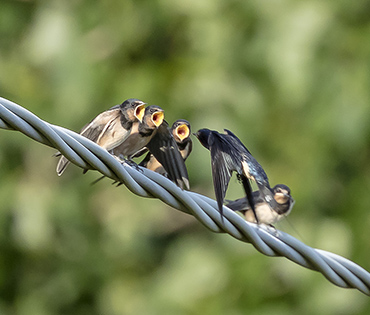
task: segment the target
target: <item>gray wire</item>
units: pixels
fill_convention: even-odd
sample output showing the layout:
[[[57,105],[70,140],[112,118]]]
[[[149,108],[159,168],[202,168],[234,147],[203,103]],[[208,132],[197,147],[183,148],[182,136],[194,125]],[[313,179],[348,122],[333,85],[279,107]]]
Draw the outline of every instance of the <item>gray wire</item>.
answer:
[[[331,283],[344,288],[355,288],[367,295],[370,295],[370,275],[366,270],[349,260],[338,255],[322,250],[311,248],[288,234],[281,231],[270,229],[247,222],[240,216],[224,206],[224,222],[221,221],[216,201],[200,194],[194,192],[182,190],[165,177],[144,168],[136,169],[124,163],[122,164],[105,150],[91,141],[70,130],[45,122],[24,108],[4,98],[0,98],[0,129],[18,130],[34,140],[58,150],[73,163],[81,168],[97,170],[107,177],[121,182],[133,193],[143,197],[159,199],[170,206],[176,209],[192,215],[211,231],[218,233],[227,233],[241,241],[250,243],[260,252],[265,255],[274,257],[283,256],[296,263],[306,268],[321,272]]]

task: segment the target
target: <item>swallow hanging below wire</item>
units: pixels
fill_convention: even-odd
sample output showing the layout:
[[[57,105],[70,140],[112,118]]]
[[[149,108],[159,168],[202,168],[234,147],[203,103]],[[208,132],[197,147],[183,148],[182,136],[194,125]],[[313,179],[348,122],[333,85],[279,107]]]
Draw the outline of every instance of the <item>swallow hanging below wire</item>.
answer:
[[[179,119],[172,124],[171,131],[174,139],[175,139],[177,146],[184,161],[185,162],[192,150],[192,141],[190,137],[191,133],[191,128],[189,122],[183,119]],[[150,151],[140,163],[139,165],[156,172],[160,173],[161,175],[168,176],[167,172],[163,166],[155,157]],[[147,147],[137,153],[134,157],[138,157],[147,152]]]
[[[276,202],[276,206],[273,208],[271,208],[261,195],[260,191],[253,191],[253,198],[255,205],[255,211],[257,215],[259,222],[264,224],[273,226],[274,224],[290,214],[291,211],[295,202],[291,195],[291,192],[289,187],[283,184],[279,184],[272,188],[273,197]],[[257,222],[249,203],[246,197],[245,197],[232,201],[227,201],[226,206],[232,210],[242,212],[245,216],[246,220],[253,223],[257,223]]]
[[[83,127],[80,134],[85,137],[96,143],[108,151],[110,151],[121,144],[129,137],[133,130],[137,129],[143,118],[145,109],[145,103],[137,99],[128,99],[120,105],[117,105],[103,112],[97,116],[88,124]],[[63,156],[59,152],[54,155],[56,156],[61,156],[56,169],[58,175],[61,176],[70,162],[67,158]]]
[[[213,180],[215,193],[218,206],[221,217],[223,220],[223,203],[232,172],[236,172],[238,178],[241,182],[245,191],[247,199],[256,218],[257,223],[260,222],[255,210],[255,206],[253,198],[251,185],[249,180],[255,181],[258,187],[262,197],[272,208],[276,207],[276,202],[274,198],[269,183],[268,178],[262,167],[238,138],[230,131],[225,129],[225,135],[208,129],[200,129],[195,135],[204,147],[210,150]]]

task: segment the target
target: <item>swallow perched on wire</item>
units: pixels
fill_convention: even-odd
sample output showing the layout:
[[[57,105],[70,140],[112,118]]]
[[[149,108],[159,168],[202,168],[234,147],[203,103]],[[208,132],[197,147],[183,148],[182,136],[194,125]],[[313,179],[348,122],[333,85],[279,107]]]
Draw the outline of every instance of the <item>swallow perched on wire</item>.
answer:
[[[190,137],[191,133],[191,128],[189,122],[183,119],[179,119],[174,122],[171,128],[172,135],[176,142],[177,146],[184,161],[185,162],[187,158],[190,154],[192,150],[192,141]],[[151,170],[159,173],[162,175],[167,176],[168,174],[163,166],[155,157],[150,151],[141,162],[139,165]],[[146,148],[134,155],[137,157],[140,156],[146,152],[148,148]]]
[[[253,199],[255,203],[255,211],[257,215],[259,222],[268,225],[272,225],[289,215],[292,209],[295,202],[291,195],[290,187],[282,184],[278,184],[272,188],[273,197],[276,202],[276,207],[271,208],[261,195],[260,191],[253,191]],[[257,222],[249,203],[246,197],[245,197],[232,201],[227,201],[226,206],[234,211],[242,212],[245,216],[246,220],[253,223],[257,223]]]
[[[186,161],[186,160],[192,151],[192,141],[190,137],[191,133],[191,129],[190,124],[187,120],[183,119],[179,119],[174,122],[171,128],[173,136],[177,144],[184,161]]]
[[[130,135],[126,138],[124,142],[112,149],[112,154],[122,159],[128,158],[130,160],[135,154],[137,152],[147,146],[148,144],[157,133],[160,127],[164,121],[164,112],[162,108],[156,105],[151,105],[146,107],[142,120],[139,124],[135,124],[131,130]]]
[[[207,129],[200,129],[195,135],[203,146],[210,150],[214,188],[220,214],[222,219],[222,207],[226,192],[233,171],[237,173],[238,179],[242,182],[246,197],[255,216],[258,224],[260,222],[255,210],[255,206],[253,198],[251,185],[249,179],[256,182],[262,197],[272,208],[276,207],[276,202],[274,198],[269,183],[268,178],[262,167],[238,138],[230,131],[225,129],[225,135],[215,131]]]
[[[98,115],[88,124],[83,127],[80,134],[85,137],[96,143],[108,151],[110,151],[125,141],[130,135],[133,130],[137,129],[143,118],[145,109],[145,103],[137,99],[128,99],[121,104],[114,106]],[[62,155],[56,167],[57,174],[61,176],[70,162]],[[60,156],[59,152],[54,156]]]

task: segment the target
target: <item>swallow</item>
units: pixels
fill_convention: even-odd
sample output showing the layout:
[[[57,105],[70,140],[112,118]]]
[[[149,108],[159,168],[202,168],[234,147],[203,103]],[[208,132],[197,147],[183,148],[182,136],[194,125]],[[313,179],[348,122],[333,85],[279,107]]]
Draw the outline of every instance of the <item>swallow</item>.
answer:
[[[261,195],[260,191],[253,191],[253,199],[255,203],[255,211],[258,217],[260,223],[273,226],[274,224],[290,214],[291,211],[295,202],[291,195],[290,187],[282,184],[278,184],[272,188],[273,197],[276,202],[276,207],[271,208]],[[245,216],[246,220],[253,223],[257,223],[256,217],[255,217],[248,201],[246,197],[235,200],[227,202],[226,206],[232,210],[242,212]]]
[[[243,144],[231,131],[224,129],[224,134],[208,129],[200,129],[195,135],[204,147],[210,150],[213,180],[215,193],[219,211],[223,220],[222,211],[223,203],[228,185],[233,172],[235,171],[239,180],[242,184],[248,201],[252,211],[256,218],[257,223],[260,222],[255,210],[255,204],[253,198],[251,184],[249,180],[255,181],[258,187],[262,197],[268,204],[272,208],[276,207],[276,203],[266,174],[262,167]]]
[[[112,154],[124,160],[126,158],[130,160],[134,157],[135,153],[147,146],[148,144],[156,134],[164,121],[164,112],[162,108],[156,105],[151,105],[146,107],[142,120],[139,124],[134,124],[128,137],[119,145],[112,149]]]
[[[179,119],[174,122],[171,128],[173,136],[177,144],[180,151],[182,157],[185,162],[186,160],[192,151],[192,141],[190,137],[191,133],[191,129],[190,124],[187,120],[181,119]]]
[[[191,128],[189,122],[183,119],[179,119],[174,122],[171,128],[172,135],[175,140],[183,160],[185,162],[192,150],[192,141],[190,137],[191,133]],[[160,173],[161,175],[168,176],[168,174],[163,166],[155,157],[150,151],[141,162],[139,165],[156,172]],[[141,156],[143,154],[148,150],[145,147],[144,152],[141,151],[136,154],[135,157]]]
[[[133,130],[137,129],[144,116],[145,110],[145,103],[137,99],[128,99],[121,104],[114,106],[95,117],[91,122],[84,126],[80,132],[81,135],[96,143],[108,151],[110,151],[125,141],[129,137]],[[68,159],[63,156],[59,152],[54,156],[61,156],[56,169],[58,175],[61,176],[70,162]]]

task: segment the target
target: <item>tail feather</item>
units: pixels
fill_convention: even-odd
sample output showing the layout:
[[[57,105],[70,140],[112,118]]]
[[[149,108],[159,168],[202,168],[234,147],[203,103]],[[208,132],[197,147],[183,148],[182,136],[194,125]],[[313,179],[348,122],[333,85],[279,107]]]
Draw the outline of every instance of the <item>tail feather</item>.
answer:
[[[62,156],[61,157],[58,162],[56,169],[57,175],[60,176],[62,175],[69,164],[70,162],[66,157]]]
[[[246,195],[246,197],[255,217],[257,224],[259,224],[259,220],[256,213],[255,208],[255,204],[253,196],[252,191],[251,185],[248,178],[241,174],[238,175],[239,178],[242,182]]]

